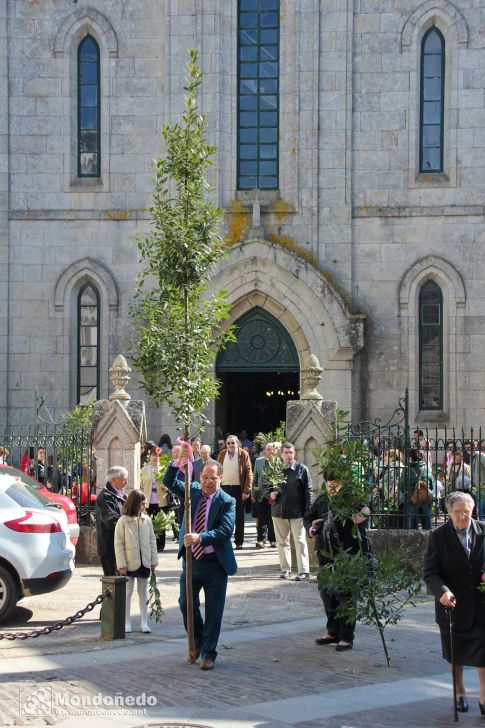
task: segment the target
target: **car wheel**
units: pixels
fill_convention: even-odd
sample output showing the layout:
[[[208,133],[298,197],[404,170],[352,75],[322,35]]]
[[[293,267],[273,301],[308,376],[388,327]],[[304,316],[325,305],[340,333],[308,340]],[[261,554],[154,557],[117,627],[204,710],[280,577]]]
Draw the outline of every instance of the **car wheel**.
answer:
[[[18,598],[18,588],[15,580],[12,575],[4,566],[0,565],[0,622],[8,618],[16,605]]]

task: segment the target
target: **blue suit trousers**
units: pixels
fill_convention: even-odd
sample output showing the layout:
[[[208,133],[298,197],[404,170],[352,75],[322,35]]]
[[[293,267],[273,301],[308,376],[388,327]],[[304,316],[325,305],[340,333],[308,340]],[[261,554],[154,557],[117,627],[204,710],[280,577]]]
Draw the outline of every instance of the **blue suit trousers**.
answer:
[[[220,633],[225,603],[228,576],[214,555],[209,555],[200,560],[192,559],[192,583],[194,614],[194,629],[195,645],[202,658],[207,658],[214,661],[217,655],[216,649]],[[180,578],[180,590],[179,605],[183,616],[185,629],[187,629],[186,608],[186,567],[184,558],[182,572]],[[201,589],[204,589],[205,601],[205,620],[202,619],[199,594]]]

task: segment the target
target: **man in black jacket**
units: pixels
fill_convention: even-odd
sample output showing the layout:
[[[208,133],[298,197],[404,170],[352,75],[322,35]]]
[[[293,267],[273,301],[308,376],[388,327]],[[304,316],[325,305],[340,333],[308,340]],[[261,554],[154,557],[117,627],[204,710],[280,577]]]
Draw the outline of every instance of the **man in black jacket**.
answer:
[[[291,563],[290,532],[293,536],[297,559],[298,573],[296,580],[302,581],[310,578],[309,567],[309,559],[305,528],[303,524],[303,516],[310,507],[312,490],[311,477],[307,467],[295,459],[295,449],[292,443],[285,442],[282,447],[282,457],[284,468],[285,481],[282,485],[280,492],[273,491],[269,494],[273,501],[271,513],[273,521],[281,570],[281,578],[289,579],[291,575]]]
[[[123,491],[128,479],[128,472],[124,467],[114,466],[107,471],[106,477],[107,481],[105,488],[98,495],[96,501],[96,524],[97,550],[105,576],[116,574],[116,563],[114,547],[114,540],[115,526],[121,515],[123,505],[127,497]]]

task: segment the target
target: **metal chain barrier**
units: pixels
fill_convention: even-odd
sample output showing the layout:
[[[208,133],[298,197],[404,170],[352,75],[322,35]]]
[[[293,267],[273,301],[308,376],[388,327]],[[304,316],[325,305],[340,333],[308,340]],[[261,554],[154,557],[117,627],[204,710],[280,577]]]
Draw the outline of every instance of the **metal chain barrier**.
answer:
[[[36,638],[42,635],[47,635],[54,631],[57,631],[68,625],[80,619],[88,612],[93,610],[95,606],[101,603],[109,594],[109,590],[107,590],[102,594],[101,594],[93,601],[87,604],[83,609],[79,610],[73,615],[53,625],[42,628],[37,630],[33,630],[29,632],[22,632],[0,633],[0,640],[8,640],[12,641],[17,639],[24,640],[30,638]]]

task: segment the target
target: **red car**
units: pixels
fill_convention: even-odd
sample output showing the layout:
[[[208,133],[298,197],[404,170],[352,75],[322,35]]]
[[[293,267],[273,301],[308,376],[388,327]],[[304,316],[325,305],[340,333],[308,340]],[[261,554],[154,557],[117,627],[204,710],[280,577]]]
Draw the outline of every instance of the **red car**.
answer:
[[[16,468],[5,464],[0,464],[0,474],[7,474],[21,479],[22,481],[30,486],[47,498],[62,507],[67,516],[71,542],[75,545],[79,537],[80,530],[78,525],[76,508],[72,500],[68,497],[58,493],[54,493],[44,486],[31,476]]]
[[[88,501],[88,494],[91,508],[95,508],[96,500],[96,495],[89,492],[89,486],[87,482],[83,482],[80,487],[80,494],[79,499],[80,505],[87,505]],[[78,490],[78,486],[73,485],[72,490],[72,497],[75,502],[77,501]]]

